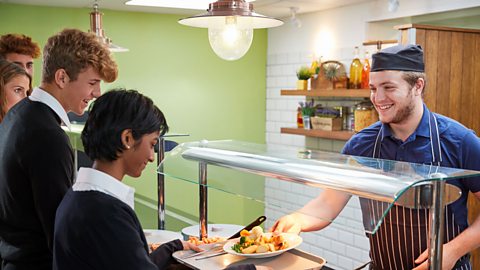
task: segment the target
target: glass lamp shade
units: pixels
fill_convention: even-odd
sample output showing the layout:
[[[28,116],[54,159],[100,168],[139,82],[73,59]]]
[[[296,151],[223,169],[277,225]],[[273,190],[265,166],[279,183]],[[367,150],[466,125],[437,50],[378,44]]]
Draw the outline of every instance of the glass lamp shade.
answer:
[[[209,27],[208,30],[209,42],[214,52],[222,59],[231,61],[236,60],[244,56],[250,47],[253,39],[253,29],[250,27],[243,27],[237,23],[237,20],[235,16],[226,16],[224,24]]]
[[[207,13],[178,20],[180,24],[195,27],[208,28],[209,42],[214,52],[223,59],[228,60],[236,60],[242,57],[249,49],[253,39],[253,29],[274,27],[284,24],[281,20],[268,17],[253,12],[253,7],[251,3],[246,3],[245,0],[220,0],[210,4]]]

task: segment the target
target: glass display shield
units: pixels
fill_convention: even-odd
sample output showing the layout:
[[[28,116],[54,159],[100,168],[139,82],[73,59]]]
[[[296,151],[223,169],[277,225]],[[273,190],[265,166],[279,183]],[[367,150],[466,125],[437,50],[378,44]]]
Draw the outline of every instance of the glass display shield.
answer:
[[[319,224],[338,226],[345,230],[375,233],[390,209],[395,205],[412,209],[429,209],[435,199],[433,195],[434,182],[457,178],[466,178],[480,175],[480,172],[419,164],[344,155],[328,152],[285,149],[270,149],[265,145],[227,140],[222,141],[202,141],[181,144],[165,156],[162,173],[171,181],[182,181],[191,188],[184,187],[183,192],[189,192],[188,197],[196,196],[200,197],[199,216],[207,216],[206,210],[202,213],[203,206],[210,209],[227,207],[231,211],[230,205],[223,205],[226,199],[235,206],[234,210],[247,213],[252,208],[252,218],[265,213],[270,220],[280,218],[279,213],[294,212],[312,219],[317,219]],[[358,208],[370,207],[375,203],[375,209],[356,221],[348,218],[336,211],[309,211],[301,208],[309,201],[292,201],[292,196],[287,192],[278,196],[270,196],[269,192],[279,192],[269,188],[286,184],[290,185],[292,193],[308,193],[311,200],[328,198],[340,212]],[[454,186],[446,184],[444,189],[442,202],[446,204],[455,201],[460,195],[460,191]],[[227,217],[233,213],[223,213]]]

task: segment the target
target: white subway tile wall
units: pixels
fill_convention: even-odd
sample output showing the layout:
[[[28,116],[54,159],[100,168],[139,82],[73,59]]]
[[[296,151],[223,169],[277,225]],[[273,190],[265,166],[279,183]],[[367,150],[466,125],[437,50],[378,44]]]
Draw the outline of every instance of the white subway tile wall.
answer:
[[[296,84],[296,70],[303,65],[310,65],[313,53],[309,52],[290,52],[280,54],[268,55],[267,62],[266,140],[268,147],[276,149],[297,149],[306,148],[339,153],[343,147],[344,141],[313,138],[298,135],[280,134],[281,127],[296,127],[296,119],[298,102],[307,100],[301,96],[280,96],[281,89],[294,89]],[[301,233],[304,241],[300,247],[301,249],[327,259],[327,266],[337,269],[350,270],[363,264],[369,260],[369,244],[364,232],[360,229],[354,230],[346,230],[340,226],[332,225],[318,232]],[[265,213],[268,218],[265,227],[270,228],[278,218],[300,208],[321,192],[318,188],[303,186],[299,184],[276,180],[267,178],[265,184]],[[361,213],[357,198],[350,201],[337,219],[342,223],[352,224],[358,228],[362,228]],[[316,102],[326,106],[350,106],[358,102],[358,100],[347,100],[331,98],[327,100],[315,98]],[[334,54],[341,57],[340,61],[344,64],[348,72],[352,56],[352,48],[341,48]]]

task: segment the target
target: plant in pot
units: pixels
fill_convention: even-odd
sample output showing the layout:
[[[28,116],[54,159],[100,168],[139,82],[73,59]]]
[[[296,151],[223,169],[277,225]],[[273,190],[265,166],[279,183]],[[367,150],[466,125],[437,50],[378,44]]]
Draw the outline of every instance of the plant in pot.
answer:
[[[336,88],[336,82],[347,79],[346,78],[346,74],[343,66],[340,62],[336,61],[326,61],[326,62],[322,64],[323,72],[324,77],[332,83],[331,88],[334,89]]]
[[[298,77],[297,84],[297,89],[302,90],[307,90],[308,88],[308,80],[313,74],[310,68],[305,66],[303,66],[298,70],[297,71],[297,79]]]
[[[300,107],[301,109],[303,121],[304,129],[311,129],[310,118],[310,117],[314,116],[316,108],[315,108],[314,104],[314,100],[312,99],[311,101],[301,102],[299,102]]]

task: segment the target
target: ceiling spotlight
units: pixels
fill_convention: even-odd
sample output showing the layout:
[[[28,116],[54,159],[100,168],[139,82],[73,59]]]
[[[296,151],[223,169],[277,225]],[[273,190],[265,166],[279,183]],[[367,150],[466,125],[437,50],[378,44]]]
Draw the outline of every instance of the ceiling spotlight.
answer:
[[[208,28],[209,41],[213,50],[220,58],[231,61],[236,60],[244,56],[249,49],[253,39],[253,29],[275,27],[284,24],[281,20],[264,16],[253,11],[253,5],[243,0],[219,0],[210,4],[206,13],[178,20],[180,24],[196,27]]]
[[[397,11],[397,10],[399,6],[399,0],[388,0],[388,9],[390,12],[394,12]]]
[[[291,15],[290,19],[290,23],[294,26],[298,28],[300,28],[302,27],[302,23],[301,20],[296,17],[297,13],[299,9],[298,7],[290,7]]]

